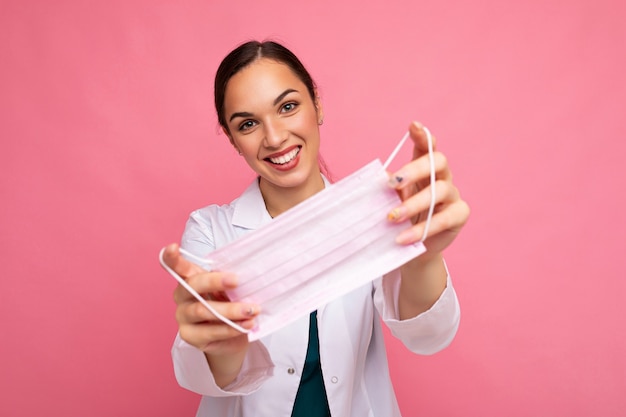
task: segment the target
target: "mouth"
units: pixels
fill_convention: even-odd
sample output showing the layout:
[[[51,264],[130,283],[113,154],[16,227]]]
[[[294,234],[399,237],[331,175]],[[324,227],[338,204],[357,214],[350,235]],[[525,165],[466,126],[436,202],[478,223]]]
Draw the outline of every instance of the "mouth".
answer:
[[[271,156],[263,159],[266,161],[276,165],[285,165],[294,160],[298,155],[301,149],[301,146],[298,146],[283,154],[276,156]]]

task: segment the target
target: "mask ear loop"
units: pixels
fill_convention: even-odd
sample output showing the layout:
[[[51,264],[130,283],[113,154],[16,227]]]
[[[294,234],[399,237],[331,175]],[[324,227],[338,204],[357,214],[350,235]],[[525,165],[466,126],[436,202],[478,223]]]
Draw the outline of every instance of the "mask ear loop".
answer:
[[[422,244],[427,238],[436,202],[435,185],[436,177],[434,159],[434,154],[432,136],[428,128],[422,127],[427,136],[430,176],[430,204],[426,220],[422,237],[420,241]],[[393,151],[382,167],[386,170],[389,165],[395,157],[410,136],[410,132],[407,132]]]
[[[249,333],[249,330],[242,327],[220,314],[181,277],[165,263],[163,256],[165,249],[164,247],[160,252],[159,257],[160,265],[173,277],[205,307],[221,321],[242,333]],[[205,265],[209,265],[206,259],[203,259],[192,254],[185,250],[180,249],[180,253],[193,260]]]

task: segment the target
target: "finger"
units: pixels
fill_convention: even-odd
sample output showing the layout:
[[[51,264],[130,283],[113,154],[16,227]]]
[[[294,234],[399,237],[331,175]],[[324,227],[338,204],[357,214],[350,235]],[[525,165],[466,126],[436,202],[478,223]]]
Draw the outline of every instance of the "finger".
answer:
[[[237,352],[242,350],[249,343],[247,335],[241,333],[237,336],[220,340],[213,340],[208,343],[203,347],[199,347],[202,351],[208,354],[219,355],[224,354],[229,355],[233,352]]]
[[[422,190],[404,200],[401,205],[395,208],[388,213],[388,220],[397,223],[402,222],[419,214],[428,210],[431,204],[431,191],[432,187],[430,185]],[[437,180],[434,187],[435,193],[435,205],[449,204],[459,199],[459,192],[451,182],[442,180]]]
[[[197,273],[186,278],[186,282],[190,286],[199,294],[223,293],[225,291],[236,287],[238,282],[237,278],[234,274],[225,272],[208,272],[200,269],[201,272]],[[178,285],[174,292],[174,299],[177,304],[193,298],[195,297],[181,285]]]
[[[220,315],[234,322],[248,320],[257,316],[260,312],[260,306],[250,303],[207,301],[215,310]],[[205,306],[198,301],[179,304],[176,310],[176,320],[180,325],[185,324],[208,322],[222,322]]]
[[[201,267],[185,259],[180,253],[178,244],[172,243],[166,247],[163,253],[163,259],[167,265],[183,278],[185,278],[203,271]]]
[[[424,127],[420,122],[414,121],[409,125],[409,129],[410,136],[413,141],[414,145],[414,158],[415,158],[428,153],[428,137],[426,131]],[[436,138],[431,134],[432,146],[434,151],[436,148]]]
[[[232,339],[241,338],[247,339],[247,335],[240,332],[225,324],[203,323],[204,324],[184,325],[179,328],[180,335],[183,340],[193,346],[203,351],[212,344],[215,349],[215,345]],[[242,328],[251,329],[255,326],[255,320],[248,320],[238,323]]]
[[[434,214],[429,225],[428,232],[428,237],[431,238],[445,232],[457,234],[466,222],[469,216],[469,207],[464,200],[459,200],[454,203],[449,205],[444,209]],[[396,239],[397,243],[405,245],[414,243],[419,241],[423,238],[426,222],[422,221],[401,233]]]
[[[416,184],[425,181],[430,181],[431,163],[428,155],[423,155],[405,165],[398,171],[390,175],[389,186],[398,190],[401,190],[411,185],[409,184]],[[452,176],[448,164],[446,156],[440,152],[433,152],[434,169],[437,179],[451,180]]]

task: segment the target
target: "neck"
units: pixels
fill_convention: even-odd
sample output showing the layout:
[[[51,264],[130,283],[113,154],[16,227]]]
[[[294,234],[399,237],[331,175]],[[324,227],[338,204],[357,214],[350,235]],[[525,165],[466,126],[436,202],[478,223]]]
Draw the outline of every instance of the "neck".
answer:
[[[305,183],[295,187],[280,187],[270,183],[262,178],[259,181],[260,189],[265,202],[266,208],[271,217],[275,217],[307,199],[321,190],[325,187],[324,181],[319,170],[317,173],[310,176]]]

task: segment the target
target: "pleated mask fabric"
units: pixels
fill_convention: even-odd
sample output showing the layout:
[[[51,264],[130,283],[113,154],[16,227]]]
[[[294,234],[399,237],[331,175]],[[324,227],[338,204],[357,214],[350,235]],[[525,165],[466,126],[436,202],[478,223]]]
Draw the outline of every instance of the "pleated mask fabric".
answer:
[[[222,316],[180,277],[163,262],[161,253],[161,264],[171,274],[222,321],[247,334],[249,341],[257,340],[283,327],[357,288],[397,268],[426,251],[423,240],[412,245],[399,245],[395,240],[400,232],[410,227],[410,221],[395,223],[387,220],[388,213],[402,203],[396,191],[388,186],[389,176],[385,170],[407,138],[407,133],[384,165],[377,159],[278,216],[269,223],[210,253],[202,259],[181,250],[184,255],[207,270],[232,272],[237,275],[239,286],[225,292],[230,300],[257,303],[261,308],[255,328],[248,330]],[[429,141],[429,153],[431,157],[431,184],[434,178],[431,134],[426,130]],[[434,201],[433,194],[427,223],[432,216]]]

